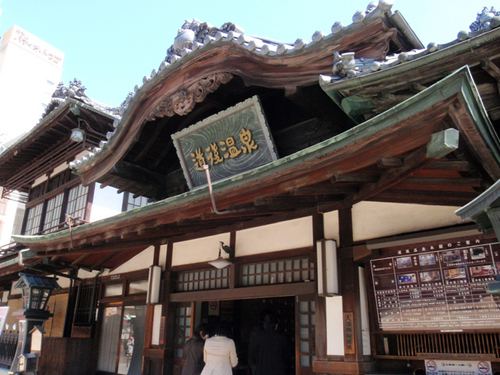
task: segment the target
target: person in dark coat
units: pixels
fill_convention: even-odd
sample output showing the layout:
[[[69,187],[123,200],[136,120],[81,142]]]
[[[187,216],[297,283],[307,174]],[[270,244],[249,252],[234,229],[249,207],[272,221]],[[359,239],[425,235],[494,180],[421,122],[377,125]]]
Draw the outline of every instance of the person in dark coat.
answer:
[[[181,375],[199,375],[202,371],[205,364],[203,358],[205,339],[208,338],[208,325],[203,323],[198,325],[193,333],[193,336],[185,344],[183,349],[183,353],[184,365],[182,370]]]
[[[256,370],[256,364],[254,361],[256,356],[252,356],[253,353],[255,353],[260,337],[264,329],[264,318],[268,315],[274,315],[273,311],[267,308],[262,311],[261,312],[259,320],[257,324],[253,328],[250,334],[248,352],[248,364],[251,371],[251,375],[254,375]]]
[[[269,314],[264,317],[263,330],[255,339],[254,345],[250,348],[249,359],[250,363],[255,363],[255,370],[254,375],[286,375],[288,363],[291,359],[288,338],[282,333],[277,331],[278,323],[277,317],[273,314]]]

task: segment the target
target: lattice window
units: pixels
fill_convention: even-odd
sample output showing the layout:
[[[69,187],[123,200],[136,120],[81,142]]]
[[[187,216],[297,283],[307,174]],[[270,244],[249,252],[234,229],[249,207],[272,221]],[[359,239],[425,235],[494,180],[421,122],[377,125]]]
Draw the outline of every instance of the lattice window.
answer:
[[[206,269],[179,273],[177,285],[177,291],[181,292],[212,289],[222,289],[230,287],[229,286],[230,271],[228,267],[224,269]]]
[[[250,264],[246,264],[241,267],[241,285],[243,286],[262,285],[284,283],[288,283],[308,281],[314,280],[314,264],[307,258],[302,258],[298,259],[273,261]]]
[[[26,223],[25,235],[30,235],[37,234],[40,230],[40,223],[42,214],[43,204],[44,203],[41,203],[29,209],[27,218]]]
[[[29,193],[28,201],[31,201],[44,195],[45,193],[45,187],[47,182],[44,182],[32,188]]]
[[[298,367],[305,368],[312,368],[313,361],[315,360],[315,304],[314,297],[310,296],[298,296],[299,301],[296,305],[296,313],[297,317],[296,324],[296,337],[298,341],[298,348],[296,362]]]
[[[191,336],[191,330],[192,312],[191,303],[179,303],[176,312],[176,318],[175,325],[176,327],[175,331],[176,333],[174,347],[174,355],[178,358],[182,358],[183,348],[185,343]]]
[[[50,179],[48,182],[47,192],[50,192],[65,184],[75,178],[77,177],[73,173],[72,175],[71,170],[67,169],[67,170],[63,172],[58,174]]]
[[[71,216],[76,218],[85,219],[85,214],[88,194],[89,188],[82,185],[78,185],[70,190],[69,193],[67,208],[66,213]]]
[[[43,229],[44,233],[48,233],[56,231],[59,229],[58,224],[60,224],[62,207],[64,199],[64,193],[62,193],[49,200],[48,199],[47,203]]]
[[[78,297],[77,306],[75,310],[74,323],[79,324],[85,324],[92,323],[94,319],[95,313],[96,303],[97,297],[97,293],[94,293],[94,279],[88,279],[82,281],[78,287],[79,289]]]

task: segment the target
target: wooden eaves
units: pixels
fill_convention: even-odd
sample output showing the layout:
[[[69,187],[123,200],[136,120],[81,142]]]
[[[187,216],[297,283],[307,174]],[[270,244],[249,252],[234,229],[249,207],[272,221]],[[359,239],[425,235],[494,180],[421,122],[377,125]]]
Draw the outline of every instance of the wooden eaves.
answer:
[[[409,48],[419,48],[420,44],[415,45],[418,41],[399,14],[395,13],[390,16],[383,14],[368,15],[366,22],[351,25],[338,35],[333,34],[292,53],[274,56],[257,54],[236,43],[219,41],[209,44],[186,55],[182,59],[171,64],[169,68],[161,71],[143,85],[130,102],[113,136],[99,155],[77,167],[78,174],[84,184],[100,181],[118,165],[136,140],[155,108],[167,98],[195,84],[201,79],[223,72],[239,77],[246,86],[256,86],[274,89],[290,89],[317,84],[318,74],[325,74],[331,71],[333,52],[356,50],[362,56],[384,58],[390,45]]]
[[[68,98],[40,121],[33,129],[0,155],[0,178],[1,184],[4,188],[4,195],[13,190],[27,192],[31,183],[42,174],[49,172],[65,162],[72,160],[77,155],[85,150],[84,143],[76,143],[70,140],[71,130],[78,126],[78,117],[70,111],[70,107],[75,106],[79,109],[81,118],[86,118],[96,127],[102,129],[103,138],[107,131],[111,130],[114,117],[78,100]]]
[[[136,248],[144,244],[165,243],[169,238],[237,230],[252,221],[292,212],[297,216],[349,207],[360,201],[367,200],[460,206],[472,200],[485,190],[484,186],[500,178],[500,144],[480,99],[468,68],[464,67],[401,104],[337,136],[294,154],[240,175],[216,182],[213,187],[219,210],[235,210],[234,214],[216,216],[212,211],[207,186],[100,221],[73,228],[71,235],[68,230],[41,236],[14,236],[15,241],[29,247],[39,257],[55,257],[76,259],[87,254]],[[435,187],[418,189],[418,183],[412,182],[409,189],[401,186],[418,177],[432,172],[439,167],[439,174],[446,170],[449,182],[434,182]],[[470,182],[470,186],[461,187],[464,162],[473,164],[480,182]],[[459,146],[433,139],[436,134],[455,129],[459,132]]]

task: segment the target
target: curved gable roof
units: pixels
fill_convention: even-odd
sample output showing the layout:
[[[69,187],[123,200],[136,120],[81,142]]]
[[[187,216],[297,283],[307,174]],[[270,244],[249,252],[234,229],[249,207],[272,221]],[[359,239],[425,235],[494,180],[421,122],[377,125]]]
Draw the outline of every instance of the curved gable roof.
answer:
[[[317,84],[319,74],[328,73],[331,69],[333,51],[357,51],[359,55],[381,58],[388,52],[391,43],[401,49],[422,47],[420,43],[399,13],[391,11],[392,1],[380,1],[377,7],[369,6],[366,12],[357,12],[353,17],[353,24],[346,26],[336,22],[333,26],[331,35],[315,32],[312,43],[299,39],[293,45],[245,35],[235,24],[225,24],[219,29],[195,20],[184,25],[159,70],[154,70],[150,77],[144,77],[142,87],[136,86],[134,94],[129,95],[122,108],[122,119],[115,122],[116,131],[108,134],[108,141],[103,143],[101,150],[88,160],[73,164],[85,185],[97,181],[108,173],[124,156],[137,139],[145,123],[155,118],[157,114],[165,115],[164,108],[166,101],[180,99],[178,105],[182,107],[190,106],[195,99],[188,94],[206,89],[202,82],[217,77],[240,76],[245,84],[273,88],[295,87]],[[216,78],[215,90],[225,79]]]

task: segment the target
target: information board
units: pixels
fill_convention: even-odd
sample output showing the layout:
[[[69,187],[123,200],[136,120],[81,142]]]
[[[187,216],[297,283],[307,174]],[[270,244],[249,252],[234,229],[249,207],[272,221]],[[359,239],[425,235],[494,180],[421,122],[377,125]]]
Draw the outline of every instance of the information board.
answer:
[[[455,242],[445,242],[416,247],[392,250],[389,255],[370,261],[374,296],[378,320],[379,329],[383,331],[401,331],[430,330],[443,332],[484,329],[500,329],[500,297],[492,295],[486,292],[488,283],[494,281],[500,267],[500,246],[498,242],[492,243],[487,240],[472,239]]]

